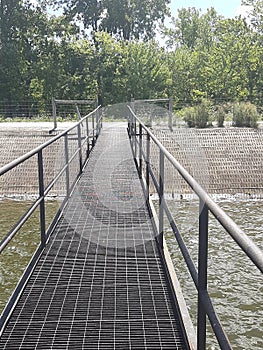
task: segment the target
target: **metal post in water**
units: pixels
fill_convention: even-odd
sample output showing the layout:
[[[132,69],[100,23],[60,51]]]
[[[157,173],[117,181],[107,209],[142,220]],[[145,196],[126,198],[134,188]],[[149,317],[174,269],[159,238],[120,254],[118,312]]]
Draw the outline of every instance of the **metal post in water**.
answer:
[[[197,344],[199,350],[206,350],[206,314],[205,309],[202,303],[201,298],[202,294],[207,292],[207,270],[208,248],[208,208],[206,204],[200,199],[199,208],[199,241],[198,264],[198,307],[197,330]]]
[[[41,247],[44,248],[46,244],[45,224],[45,206],[44,187],[44,178],[43,163],[43,159],[42,148],[38,153],[38,169],[39,189],[39,198],[41,199],[40,204],[40,223],[41,243]]]

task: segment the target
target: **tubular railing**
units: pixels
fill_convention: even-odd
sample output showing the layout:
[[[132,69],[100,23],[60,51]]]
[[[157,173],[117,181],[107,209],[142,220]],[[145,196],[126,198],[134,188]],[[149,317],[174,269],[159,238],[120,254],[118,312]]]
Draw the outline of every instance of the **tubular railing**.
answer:
[[[207,327],[206,320],[206,316],[208,316],[213,330],[221,349],[232,349],[230,342],[216,313],[207,288],[208,258],[208,233],[209,227],[208,218],[210,212],[227,232],[231,235],[234,240],[251,260],[258,269],[263,273],[263,253],[260,249],[211,198],[197,182],[165,148],[154,135],[142,122],[129,106],[130,113],[128,124],[128,129],[135,162],[141,178],[145,166],[145,174],[144,191],[146,195],[146,199],[149,204],[150,182],[151,178],[159,199],[159,215],[158,242],[161,249],[163,248],[164,218],[164,213],[169,221],[169,222],[181,251],[188,269],[195,285],[198,294],[197,317],[197,346],[198,350],[206,350],[206,333]],[[164,196],[164,175],[165,169],[164,162],[165,158],[173,166],[199,198],[199,235],[198,258],[198,270],[196,267],[180,233]],[[151,165],[151,144],[155,144],[159,152],[159,176],[156,176]],[[146,150],[143,149],[143,138],[146,138]]]
[[[151,104],[162,103],[168,103],[168,113],[169,111],[168,118],[168,126],[171,131],[172,131],[173,126],[173,122],[176,120],[173,121],[173,98],[171,97],[167,98],[151,99],[134,100],[136,99],[132,98],[131,103],[131,104],[133,111],[136,111],[136,107],[135,109],[136,104],[140,104],[145,105],[143,104],[148,104],[153,103]],[[152,114],[150,114],[150,126],[152,126],[152,122],[153,122],[152,118]]]
[[[40,218],[40,243],[29,264],[25,272],[19,282],[4,311],[1,317],[0,324],[0,331],[3,326],[11,310],[23,288],[25,283],[29,276],[53,229],[55,224],[58,219],[60,214],[60,210],[58,211],[48,229],[46,230],[45,202],[51,190],[64,175],[65,182],[65,199],[62,204],[61,209],[66,202],[79,176],[82,172],[88,158],[91,150],[95,144],[102,127],[102,116],[100,107],[97,107],[94,111],[84,117],[77,123],[72,126],[43,144],[8,164],[0,168],[0,177],[12,170],[33,157],[37,157],[38,171],[38,194],[37,198],[30,207],[0,242],[0,255],[35,211],[39,208]],[[62,139],[62,146],[64,149],[64,159],[63,166],[57,172],[48,184],[45,187],[45,178],[43,156],[43,151]],[[70,182],[71,177],[70,166],[76,159],[79,166],[76,176]],[[77,144],[72,155],[69,146],[69,139]],[[77,136],[72,138],[72,133]]]
[[[52,130],[56,130],[57,126],[57,106],[66,105],[74,107],[75,106],[78,115],[79,117],[79,112],[78,105],[93,106],[92,108],[96,108],[98,105],[97,100],[65,100],[55,99],[53,96],[52,99],[52,114],[54,125],[54,129]]]

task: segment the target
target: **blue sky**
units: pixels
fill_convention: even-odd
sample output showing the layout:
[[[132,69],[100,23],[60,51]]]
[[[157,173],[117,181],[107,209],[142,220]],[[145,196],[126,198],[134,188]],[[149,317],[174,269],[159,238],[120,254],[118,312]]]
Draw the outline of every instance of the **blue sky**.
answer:
[[[206,12],[207,8],[214,7],[219,14],[225,16],[223,17],[227,17],[234,18],[237,14],[245,13],[244,9],[242,12],[241,3],[242,0],[170,0],[170,6],[172,14],[175,18],[177,15],[177,10],[181,8],[196,7],[194,8],[202,9],[202,12]],[[33,3],[37,2],[35,1],[37,0],[29,0]]]
[[[212,1],[206,0],[171,0],[170,9],[171,7],[172,14],[175,18],[177,15],[177,10],[181,8],[196,7],[194,8],[202,9],[202,12],[206,12],[206,8],[214,7],[218,13],[219,14],[225,16],[223,17],[228,17],[233,18],[237,15],[241,13],[241,0],[216,0]]]

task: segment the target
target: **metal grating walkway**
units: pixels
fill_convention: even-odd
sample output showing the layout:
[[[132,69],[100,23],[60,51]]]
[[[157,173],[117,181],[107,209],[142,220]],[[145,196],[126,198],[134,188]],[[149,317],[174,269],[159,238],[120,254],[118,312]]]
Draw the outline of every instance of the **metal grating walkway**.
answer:
[[[132,157],[125,124],[114,125],[104,128],[82,176],[61,218],[12,315],[0,340],[0,349],[90,349],[185,349],[183,338],[180,330],[179,321],[174,314],[163,268],[156,244],[154,233]]]

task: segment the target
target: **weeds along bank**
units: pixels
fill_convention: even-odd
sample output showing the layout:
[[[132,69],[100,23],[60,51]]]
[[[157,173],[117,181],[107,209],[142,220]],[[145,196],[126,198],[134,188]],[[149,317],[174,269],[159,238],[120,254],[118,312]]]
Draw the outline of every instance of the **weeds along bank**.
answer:
[[[180,115],[190,128],[195,127],[201,128],[205,128],[209,126],[216,125],[219,127],[223,127],[227,122],[233,126],[238,127],[248,127],[257,128],[261,117],[259,112],[260,108],[253,104],[249,102],[241,102],[214,104],[211,100],[203,98],[200,102],[192,106],[183,108],[177,113]]]

